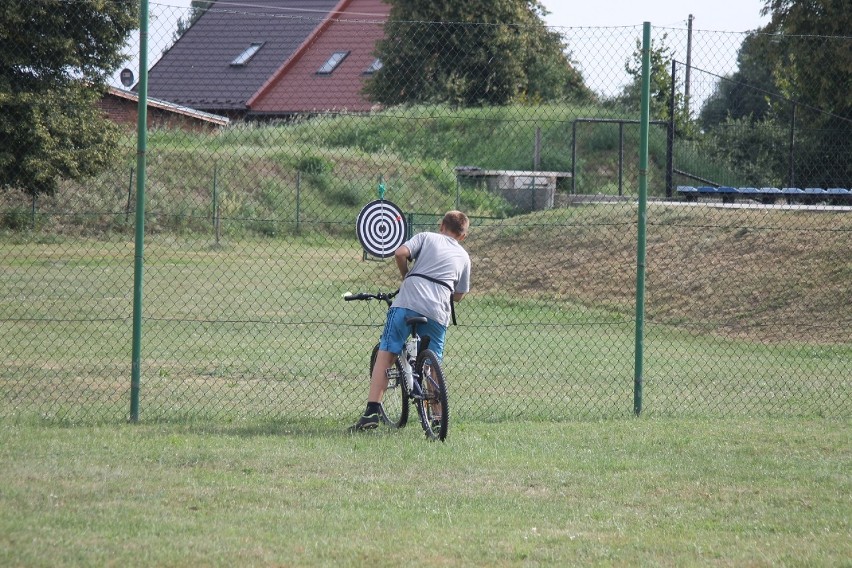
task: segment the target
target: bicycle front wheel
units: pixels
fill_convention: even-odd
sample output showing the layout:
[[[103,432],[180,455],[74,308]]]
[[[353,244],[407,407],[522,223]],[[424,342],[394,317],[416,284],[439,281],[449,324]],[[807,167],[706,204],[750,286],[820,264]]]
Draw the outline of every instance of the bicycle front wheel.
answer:
[[[402,368],[398,357],[391,368],[395,370],[396,378],[389,379],[388,387],[383,396],[381,417],[384,423],[393,428],[403,428],[407,423],[409,414],[408,393]],[[378,343],[373,349],[371,356],[370,367],[370,376],[372,376],[379,347]]]
[[[420,352],[416,364],[416,376],[422,388],[423,398],[417,401],[417,407],[423,429],[427,437],[432,440],[445,440],[448,434],[449,416],[449,411],[447,387],[441,364],[436,354],[430,348]]]

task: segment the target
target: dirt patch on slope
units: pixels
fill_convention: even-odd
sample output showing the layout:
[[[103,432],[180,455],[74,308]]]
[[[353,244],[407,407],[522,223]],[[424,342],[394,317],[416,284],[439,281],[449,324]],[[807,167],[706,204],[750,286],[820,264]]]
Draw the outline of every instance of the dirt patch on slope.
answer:
[[[648,209],[646,263],[646,313],[647,321],[718,333],[725,336],[772,342],[789,340],[822,343],[850,343],[852,333],[852,213],[779,209],[738,209],[703,206],[693,207],[653,204]],[[466,243],[474,264],[475,291],[563,300],[632,314],[635,310],[637,267],[637,210],[635,204],[604,204],[549,211],[476,227]]]

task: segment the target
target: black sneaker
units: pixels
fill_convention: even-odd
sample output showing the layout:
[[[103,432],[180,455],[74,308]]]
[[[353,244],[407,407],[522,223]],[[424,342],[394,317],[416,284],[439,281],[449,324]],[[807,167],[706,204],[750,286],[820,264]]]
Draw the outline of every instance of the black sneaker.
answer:
[[[380,416],[378,412],[367,415],[364,415],[353,425],[348,428],[348,432],[352,433],[376,429],[378,427],[380,420]]]

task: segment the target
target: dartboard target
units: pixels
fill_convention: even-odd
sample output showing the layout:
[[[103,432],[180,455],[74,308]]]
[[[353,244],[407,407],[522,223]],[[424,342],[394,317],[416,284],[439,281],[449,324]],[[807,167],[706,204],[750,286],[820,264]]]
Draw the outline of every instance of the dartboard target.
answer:
[[[392,202],[384,200],[375,200],[364,206],[357,218],[356,230],[358,238],[362,246],[367,253],[376,257],[385,258],[393,255],[394,251],[404,242],[407,232],[407,227],[404,215],[401,209]]]

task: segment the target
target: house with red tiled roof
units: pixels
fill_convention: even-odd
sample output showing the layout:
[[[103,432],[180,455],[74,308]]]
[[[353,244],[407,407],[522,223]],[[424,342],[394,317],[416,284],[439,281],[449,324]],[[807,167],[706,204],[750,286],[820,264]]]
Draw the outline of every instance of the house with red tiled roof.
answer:
[[[365,80],[382,65],[375,57],[376,42],[384,36],[384,24],[391,7],[381,0],[219,0],[211,5],[148,72],[148,91],[150,96],[179,105],[234,118],[270,118],[329,111],[367,112],[374,106],[362,93]]]

